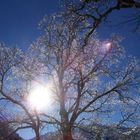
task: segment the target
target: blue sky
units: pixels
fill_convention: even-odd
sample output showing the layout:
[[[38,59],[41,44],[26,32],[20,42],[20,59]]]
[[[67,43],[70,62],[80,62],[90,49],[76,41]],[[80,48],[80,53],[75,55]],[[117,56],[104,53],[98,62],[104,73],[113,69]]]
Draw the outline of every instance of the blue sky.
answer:
[[[27,48],[31,42],[35,40],[39,35],[40,31],[38,28],[38,24],[45,14],[49,15],[57,11],[58,11],[59,0],[0,0],[0,42],[4,42],[9,45],[15,45],[15,44],[19,47],[23,48]]]
[[[59,11],[59,0],[0,0],[0,42],[4,42],[5,44],[14,46],[15,45],[23,49],[27,49],[32,42],[40,35],[40,30],[38,29],[38,25],[39,21],[43,18],[44,15],[49,15],[55,12]],[[140,58],[140,34],[135,34],[130,32],[130,24],[123,26],[120,27],[122,28],[106,26],[102,25],[100,29],[96,31],[99,31],[99,37],[103,39],[107,39],[112,33],[116,33],[121,36],[124,37],[122,44],[125,48],[128,54],[130,54],[135,55],[139,60]],[[110,17],[111,20],[113,20],[113,24],[120,21],[120,15],[126,14],[130,14],[134,10],[125,10],[127,11],[122,11],[118,13],[114,12]],[[23,131],[19,133],[26,138],[30,138],[33,136],[31,132],[27,133],[24,133],[28,131]]]

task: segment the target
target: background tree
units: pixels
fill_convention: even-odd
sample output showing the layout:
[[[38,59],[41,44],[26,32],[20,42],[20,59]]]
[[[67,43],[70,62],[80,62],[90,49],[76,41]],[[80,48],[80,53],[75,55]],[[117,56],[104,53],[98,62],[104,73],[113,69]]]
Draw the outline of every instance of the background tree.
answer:
[[[139,70],[137,62],[134,58],[127,58],[127,61],[124,57],[125,55],[123,49],[120,45],[120,39],[114,35],[111,39],[102,42],[96,38],[96,35],[90,36],[86,44],[83,47],[82,42],[83,42],[77,33],[78,29],[73,27],[73,23],[64,21],[54,16],[50,18],[45,17],[40,24],[41,28],[45,31],[44,35],[35,43],[32,46],[31,51],[35,58],[39,59],[40,63],[44,63],[42,64],[48,69],[44,74],[54,85],[52,93],[54,95],[55,103],[54,102],[55,110],[55,115],[45,115],[48,116],[48,122],[50,118],[55,119],[62,133],[63,140],[72,140],[72,132],[74,128],[79,126],[84,123],[88,125],[89,121],[96,119],[96,114],[103,115],[106,120],[105,114],[109,114],[111,111],[118,112],[120,110],[114,110],[116,105],[120,109],[123,103],[130,103],[129,105],[134,107],[136,105],[135,96],[138,95],[133,93],[135,86],[135,90],[139,82],[139,76],[138,74]]]

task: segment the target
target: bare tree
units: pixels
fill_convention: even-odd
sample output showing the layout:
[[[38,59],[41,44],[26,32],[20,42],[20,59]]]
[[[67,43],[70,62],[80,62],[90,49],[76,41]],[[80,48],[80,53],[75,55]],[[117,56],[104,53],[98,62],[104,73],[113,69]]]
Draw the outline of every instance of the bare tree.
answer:
[[[132,95],[133,89],[136,88],[139,83],[139,77],[138,72],[139,70],[137,62],[134,58],[130,59],[125,59],[125,55],[123,49],[120,45],[120,39],[114,35],[111,39],[102,42],[96,38],[96,35],[90,36],[86,44],[83,47],[81,38],[77,34],[77,28],[75,28],[71,22],[64,23],[60,18],[54,17],[49,18],[45,17],[42,21],[40,25],[43,29],[45,33],[38,41],[32,45],[31,51],[34,57],[35,58],[39,59],[40,63],[43,63],[47,70],[44,74],[45,76],[53,81],[54,87],[52,94],[54,94],[56,110],[56,116],[46,115],[48,122],[52,118],[59,126],[63,136],[63,140],[72,140],[72,133],[74,126],[80,126],[80,124],[84,123],[88,124],[88,121],[93,120],[96,118],[94,114],[110,114],[114,109],[114,105],[120,107],[122,102],[126,100],[131,102],[133,97],[135,101],[135,95]]]
[[[138,63],[135,58],[126,57],[123,49],[120,45],[121,39],[114,35],[109,39],[104,41],[100,41],[93,32],[86,36],[86,42],[83,46],[83,35],[79,30],[77,25],[74,26],[74,21],[65,22],[61,17],[53,16],[51,18],[45,17],[40,24],[40,26],[45,32],[45,34],[39,38],[37,42],[32,45],[27,54],[23,54],[18,48],[7,48],[4,44],[0,44],[0,100],[7,104],[7,108],[14,114],[14,118],[10,119],[9,122],[13,126],[14,130],[12,133],[21,129],[32,128],[34,131],[36,136],[36,140],[40,140],[40,132],[43,125],[48,124],[57,125],[62,134],[63,140],[73,140],[73,131],[75,127],[79,128],[83,125],[87,125],[92,122],[95,122],[100,116],[106,118],[106,115],[111,116],[113,112],[119,113],[123,114],[118,123],[119,126],[130,121],[137,110],[137,105],[140,101],[137,101],[137,89],[139,85],[140,79]],[[47,112],[40,113],[30,108],[27,103],[27,98],[30,88],[29,84],[34,80],[38,79],[40,75],[53,83],[52,93],[54,98],[53,101],[53,113],[45,113]],[[95,30],[92,26],[93,31]]]

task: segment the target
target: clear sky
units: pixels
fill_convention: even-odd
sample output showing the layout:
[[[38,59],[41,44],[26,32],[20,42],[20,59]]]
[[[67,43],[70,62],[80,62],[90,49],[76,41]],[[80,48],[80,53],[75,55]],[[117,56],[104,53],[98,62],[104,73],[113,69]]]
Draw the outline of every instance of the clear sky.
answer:
[[[0,0],[0,42],[4,42],[9,45],[15,45],[15,44],[19,47],[23,48],[27,48],[32,41],[36,39],[39,35],[38,22],[42,19],[45,14],[49,15],[57,11],[58,11],[59,4],[59,0]]]
[[[16,45],[21,48],[23,49],[27,49],[32,42],[33,41],[40,35],[40,30],[38,29],[38,25],[39,21],[43,18],[44,15],[49,15],[54,13],[55,12],[59,11],[59,0],[0,0],[0,42],[4,42],[8,45]],[[124,41],[122,43],[128,53],[134,55],[139,59],[140,59],[140,34],[135,34],[130,32],[130,25],[128,24],[129,25],[122,26],[118,28],[113,27],[111,28],[110,26],[108,27],[101,26],[101,27],[99,31],[99,37],[108,39],[106,38],[110,37],[111,32],[112,33],[117,33],[123,37],[124,37]],[[128,14],[133,11],[128,10],[126,11],[117,13],[113,13],[110,17],[110,19],[114,21],[114,24],[120,20],[120,15],[124,14]],[[25,132],[19,133],[21,134],[28,138],[32,137],[32,133],[28,133],[28,136]]]

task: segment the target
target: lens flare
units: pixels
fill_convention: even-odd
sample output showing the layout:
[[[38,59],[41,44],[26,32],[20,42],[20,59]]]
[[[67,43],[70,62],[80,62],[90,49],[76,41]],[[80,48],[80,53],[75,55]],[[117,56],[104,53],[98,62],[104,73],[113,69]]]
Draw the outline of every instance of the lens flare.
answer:
[[[106,50],[109,50],[111,47],[112,43],[110,42],[106,43],[105,46]]]

